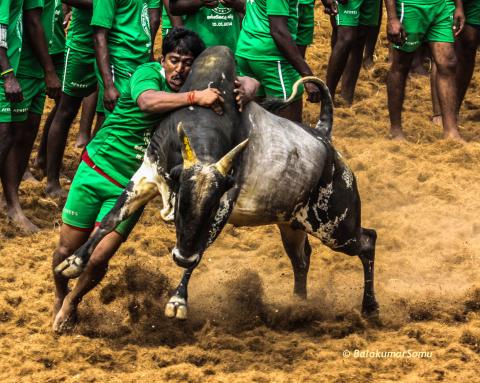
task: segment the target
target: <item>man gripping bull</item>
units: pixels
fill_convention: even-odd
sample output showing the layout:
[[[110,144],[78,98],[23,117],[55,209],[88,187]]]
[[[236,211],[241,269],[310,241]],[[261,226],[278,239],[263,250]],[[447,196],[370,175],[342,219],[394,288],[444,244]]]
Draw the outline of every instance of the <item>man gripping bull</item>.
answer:
[[[205,48],[204,44],[197,34],[189,30],[178,28],[171,31],[163,41],[160,62],[154,62],[141,65],[133,74],[123,94],[119,99],[115,109],[107,118],[102,128],[88,145],[73,181],[62,215],[63,223],[60,233],[60,241],[53,255],[53,269],[85,243],[95,227],[112,208],[128,182],[141,164],[152,131],[167,112],[184,106],[193,105],[208,107],[221,115],[223,99],[217,89],[209,88],[201,91],[178,93],[189,73],[194,60]],[[78,280],[73,290],[69,292],[68,279],[54,273],[56,291],[55,295],[53,331],[60,332],[67,330],[76,320],[77,306],[83,297],[102,280],[107,271],[109,260],[126,239],[141,215],[140,210],[118,226],[115,231],[106,236],[95,250],[85,270]],[[237,101],[240,107],[255,95],[257,82],[252,79],[245,79],[246,85],[237,88]]]

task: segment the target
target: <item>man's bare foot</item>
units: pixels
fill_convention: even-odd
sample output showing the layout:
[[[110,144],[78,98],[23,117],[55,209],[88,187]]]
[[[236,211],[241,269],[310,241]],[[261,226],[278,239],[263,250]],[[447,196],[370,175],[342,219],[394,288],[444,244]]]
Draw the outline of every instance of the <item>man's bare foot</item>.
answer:
[[[432,123],[437,126],[443,126],[442,116],[440,115],[435,115],[433,116],[432,117]]]
[[[48,197],[66,199],[68,193],[66,190],[62,189],[60,185],[51,185],[47,184],[45,191],[45,192]]]
[[[466,142],[461,136],[458,131],[459,130],[450,130],[448,131],[444,131],[443,138],[447,140],[453,140],[459,142],[466,143]]]
[[[18,227],[24,232],[27,234],[33,234],[39,231],[40,229],[27,218],[22,211],[10,210],[7,213],[8,218]]]
[[[60,334],[73,330],[77,322],[77,312],[76,307],[65,299],[63,302],[62,306],[55,316],[53,323],[52,328],[55,333]]]
[[[22,177],[22,181],[37,182],[39,181],[33,176],[33,175],[30,170],[30,169],[27,168]]]
[[[391,128],[389,134],[388,138],[395,141],[406,141],[406,138],[404,134],[402,129],[397,129]]]
[[[82,134],[78,134],[76,139],[75,146],[77,148],[83,148],[87,145],[90,140],[90,137]]]

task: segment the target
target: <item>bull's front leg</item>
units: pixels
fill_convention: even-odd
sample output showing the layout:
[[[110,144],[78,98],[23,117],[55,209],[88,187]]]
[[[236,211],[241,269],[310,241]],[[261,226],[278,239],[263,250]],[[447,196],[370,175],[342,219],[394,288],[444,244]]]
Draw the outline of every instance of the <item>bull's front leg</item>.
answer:
[[[180,282],[176,289],[174,295],[170,299],[166,305],[165,310],[165,315],[170,318],[176,318],[182,320],[186,320],[188,313],[187,305],[188,295],[188,284],[192,273],[196,266],[186,269]]]

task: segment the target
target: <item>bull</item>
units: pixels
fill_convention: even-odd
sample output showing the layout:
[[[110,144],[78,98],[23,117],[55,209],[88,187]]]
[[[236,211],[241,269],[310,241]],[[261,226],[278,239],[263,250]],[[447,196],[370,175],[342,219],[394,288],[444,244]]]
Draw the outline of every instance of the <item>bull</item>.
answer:
[[[307,297],[307,280],[311,251],[308,234],[318,238],[330,249],[360,258],[364,273],[363,314],[370,316],[379,313],[374,291],[374,268],[376,231],[361,227],[361,204],[355,176],[331,143],[333,116],[332,100],[327,87],[315,78],[306,79],[316,82],[322,90],[322,102],[320,118],[315,128],[310,128],[275,115],[256,103],[251,101],[241,114],[237,109],[234,98],[235,64],[231,51],[225,47],[211,47],[198,57],[187,80],[182,88],[184,92],[211,86],[220,89],[225,100],[224,112],[221,116],[206,108],[191,106],[174,111],[160,123],[153,136],[141,165],[111,211],[102,221],[96,233],[74,254],[56,268],[56,272],[71,278],[80,275],[95,247],[104,236],[115,229],[117,225],[157,195],[161,195],[163,204],[161,215],[164,220],[175,220],[176,244],[172,252],[174,261],[186,271],[165,309],[166,316],[187,319],[188,284],[193,271],[200,262],[205,251],[216,239],[227,222],[237,226],[278,225],[285,250],[292,264],[294,276],[294,294],[302,298]],[[270,108],[278,107],[277,102],[269,103]]]

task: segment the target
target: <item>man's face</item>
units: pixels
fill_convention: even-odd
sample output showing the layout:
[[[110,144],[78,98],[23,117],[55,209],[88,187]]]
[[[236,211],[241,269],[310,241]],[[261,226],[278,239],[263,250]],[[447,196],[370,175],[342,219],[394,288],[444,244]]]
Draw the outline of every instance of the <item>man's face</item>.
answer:
[[[169,86],[173,91],[178,92],[181,87],[184,83],[191,69],[194,59],[193,54],[179,54],[174,51],[169,53],[164,57],[162,55],[160,62],[165,71],[166,80]]]

